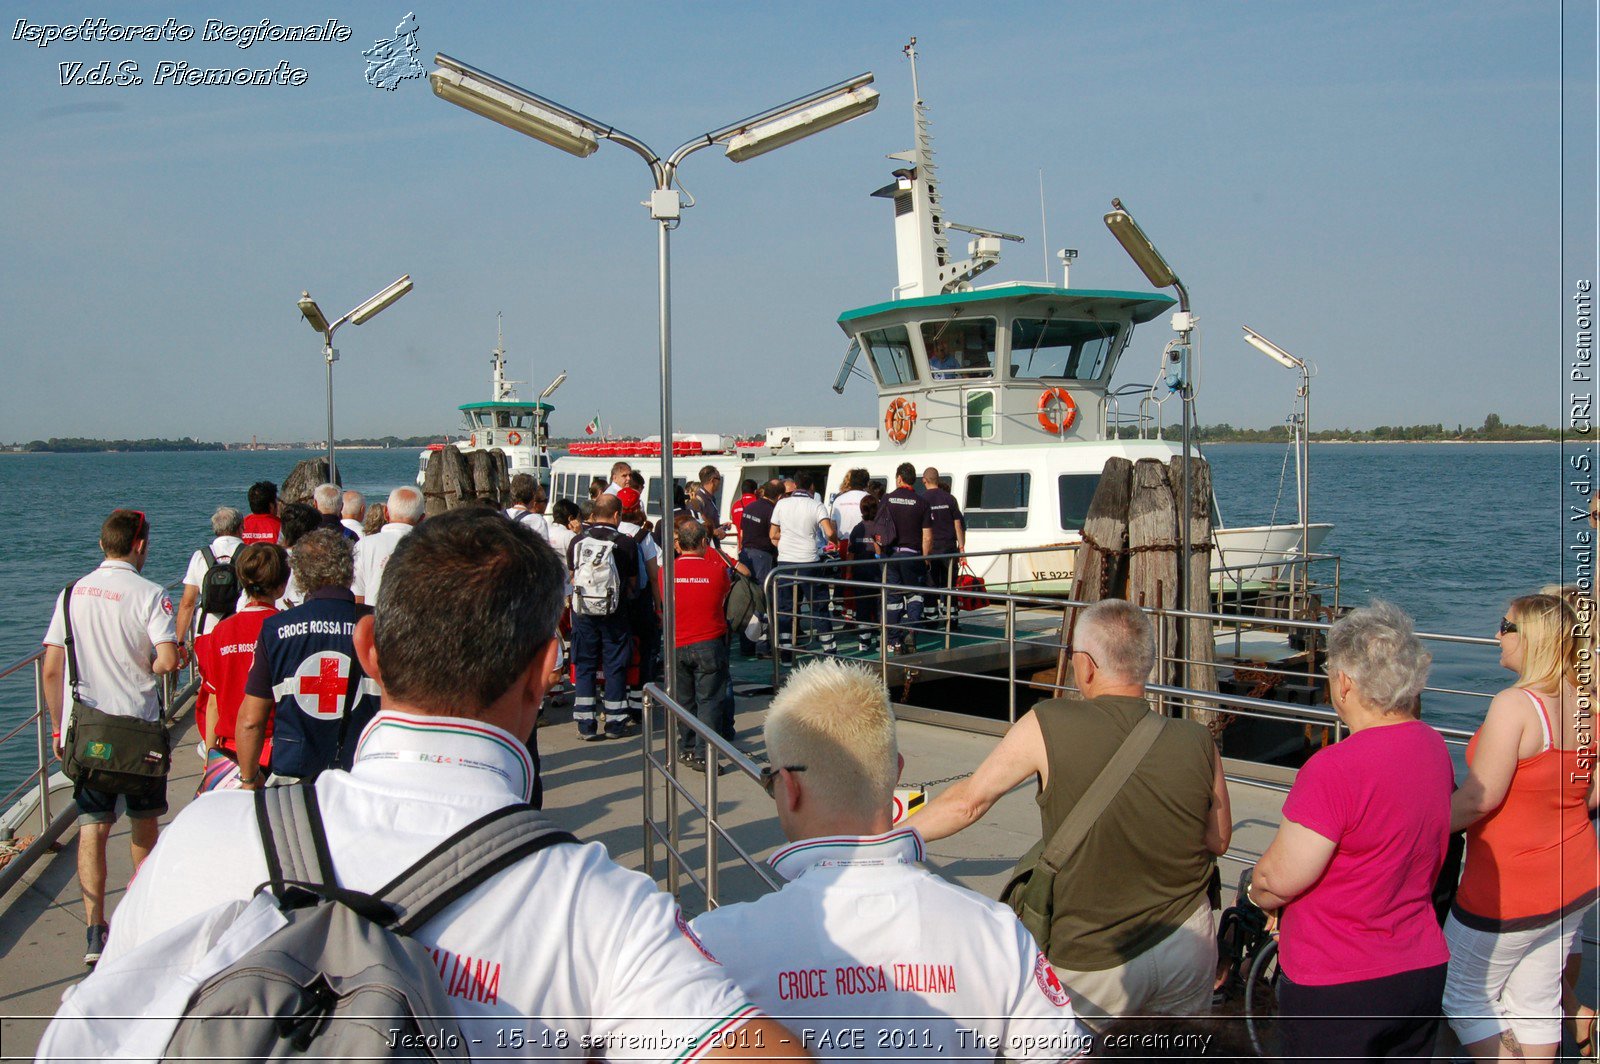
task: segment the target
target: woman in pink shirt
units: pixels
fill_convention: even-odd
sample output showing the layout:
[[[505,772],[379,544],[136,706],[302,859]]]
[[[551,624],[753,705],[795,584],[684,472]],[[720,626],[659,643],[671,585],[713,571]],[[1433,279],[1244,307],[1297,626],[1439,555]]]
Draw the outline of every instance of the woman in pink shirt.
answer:
[[[1376,601],[1337,622],[1329,632],[1327,668],[1331,701],[1350,734],[1345,739],[1316,753],[1301,770],[1284,804],[1282,827],[1254,870],[1249,899],[1266,911],[1282,910],[1278,996],[1285,1058],[1368,1059],[1386,1057],[1429,1059],[1439,1028],[1448,952],[1431,896],[1446,854],[1454,770],[1441,736],[1418,719],[1418,701],[1431,661],[1406,614],[1388,603]]]

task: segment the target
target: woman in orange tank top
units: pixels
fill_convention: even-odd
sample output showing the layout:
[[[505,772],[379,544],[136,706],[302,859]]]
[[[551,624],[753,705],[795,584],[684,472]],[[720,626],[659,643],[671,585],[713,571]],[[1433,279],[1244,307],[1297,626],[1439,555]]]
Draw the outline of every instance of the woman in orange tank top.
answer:
[[[1593,706],[1581,678],[1574,634],[1579,619],[1559,597],[1535,594],[1513,600],[1500,626],[1501,665],[1518,674],[1518,685],[1497,695],[1467,751],[1469,774],[1452,800],[1452,830],[1467,829],[1466,869],[1445,931],[1452,955],[1443,1004],[1458,1037],[1475,1060],[1553,1058],[1559,1046],[1562,1014],[1560,974],[1583,914],[1600,892],[1600,851],[1589,815],[1595,806]]]

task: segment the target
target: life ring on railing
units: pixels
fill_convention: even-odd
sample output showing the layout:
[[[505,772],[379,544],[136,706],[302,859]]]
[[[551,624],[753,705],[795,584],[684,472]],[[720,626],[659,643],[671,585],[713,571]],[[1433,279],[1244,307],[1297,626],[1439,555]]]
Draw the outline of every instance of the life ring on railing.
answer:
[[[887,409],[884,421],[886,433],[892,441],[898,444],[906,441],[917,418],[915,403],[903,396],[892,400]]]
[[[469,445],[476,448],[477,443],[476,434],[474,433],[470,436]]]
[[[1060,387],[1043,389],[1038,402],[1038,419],[1041,426],[1047,431],[1058,435],[1064,433],[1075,423],[1078,413],[1078,406],[1068,390]]]
[[[522,438],[519,432],[513,430],[508,433],[506,439],[507,443],[513,446],[520,445]]]

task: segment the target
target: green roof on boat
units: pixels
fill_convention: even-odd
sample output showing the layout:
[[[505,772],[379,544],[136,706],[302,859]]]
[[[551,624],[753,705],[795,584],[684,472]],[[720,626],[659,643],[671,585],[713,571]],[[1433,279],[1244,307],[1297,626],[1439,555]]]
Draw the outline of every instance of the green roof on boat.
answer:
[[[514,410],[525,411],[531,409],[541,409],[549,412],[554,409],[553,405],[535,401],[483,401],[460,405],[459,409],[463,411],[482,410]]]
[[[1006,300],[1020,303],[1046,301],[1059,305],[1070,312],[1073,302],[1088,305],[1103,301],[1116,301],[1122,305],[1115,309],[1129,311],[1135,324],[1147,322],[1176,304],[1176,300],[1161,293],[1106,290],[1069,289],[1038,284],[1017,283],[970,291],[891,301],[845,311],[837,320],[842,324],[896,310],[932,308],[978,302]]]

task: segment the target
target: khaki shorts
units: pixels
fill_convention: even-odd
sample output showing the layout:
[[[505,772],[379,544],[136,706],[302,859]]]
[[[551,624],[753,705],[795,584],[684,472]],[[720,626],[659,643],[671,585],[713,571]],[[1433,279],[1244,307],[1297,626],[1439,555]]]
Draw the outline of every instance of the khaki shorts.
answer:
[[[1075,1016],[1094,1029],[1120,1016],[1153,1014],[1182,1015],[1206,1015],[1210,1013],[1217,957],[1214,914],[1207,899],[1203,898],[1199,906],[1183,924],[1151,948],[1114,968],[1086,972],[1055,968],[1058,977],[1069,993]]]

